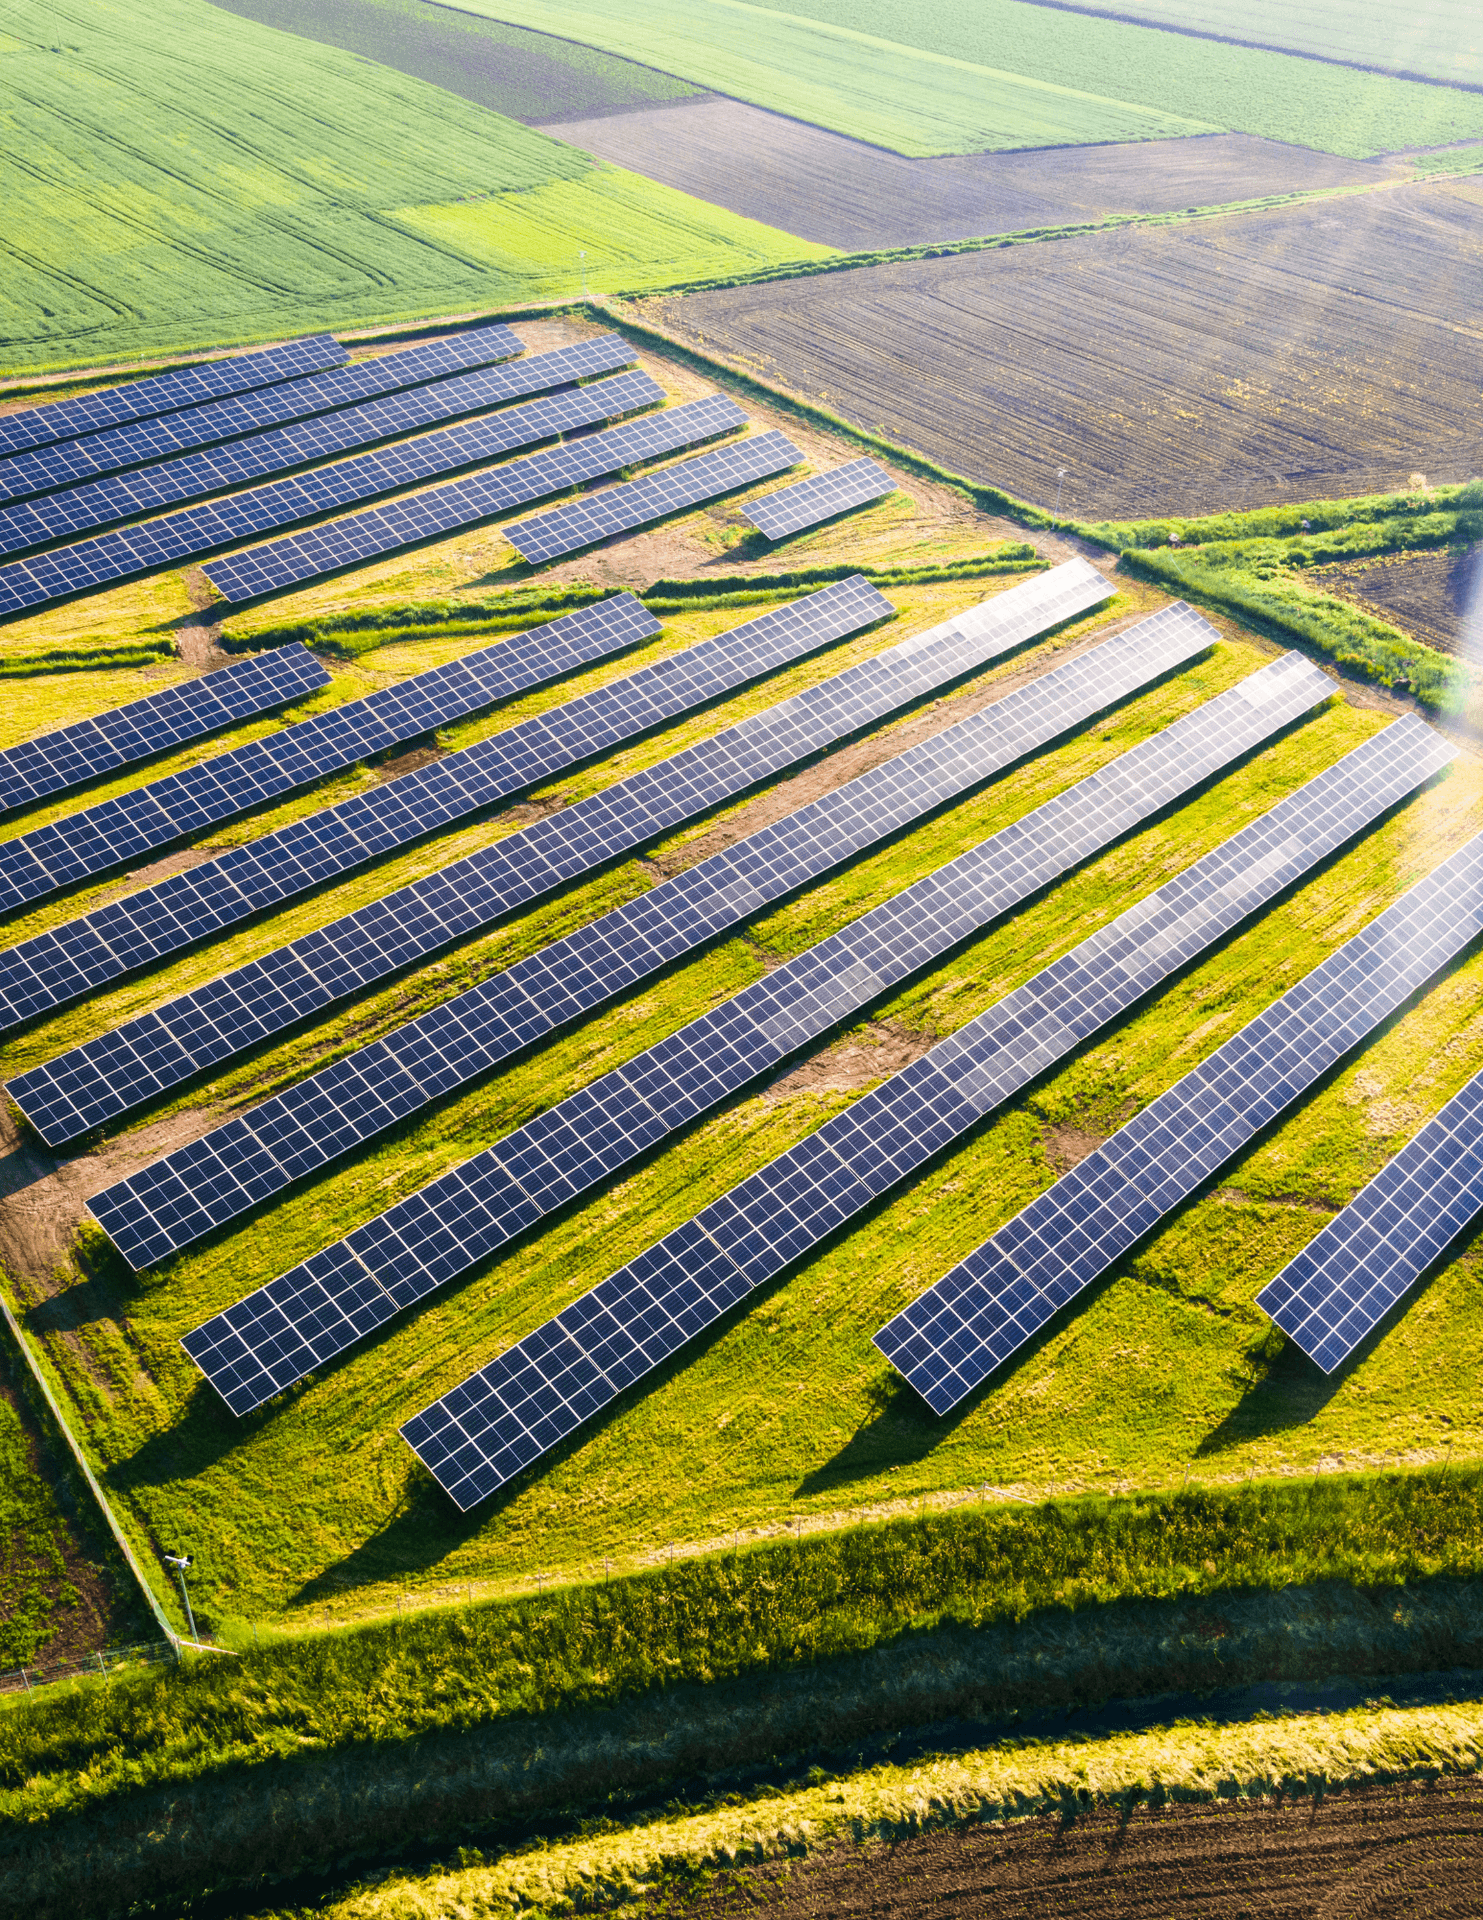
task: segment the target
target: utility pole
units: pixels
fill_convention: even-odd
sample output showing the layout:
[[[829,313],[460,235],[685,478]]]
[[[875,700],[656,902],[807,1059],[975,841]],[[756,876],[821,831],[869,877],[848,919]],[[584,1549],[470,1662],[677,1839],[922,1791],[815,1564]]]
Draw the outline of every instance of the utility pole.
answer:
[[[1063,481],[1068,469],[1063,466],[1057,469],[1058,484],[1053,515],[1058,515]]]
[[[185,1571],[193,1564],[190,1556],[178,1556],[166,1554],[164,1558],[168,1564],[175,1568],[184,1604],[192,1642],[200,1642],[195,1624],[185,1580]]]

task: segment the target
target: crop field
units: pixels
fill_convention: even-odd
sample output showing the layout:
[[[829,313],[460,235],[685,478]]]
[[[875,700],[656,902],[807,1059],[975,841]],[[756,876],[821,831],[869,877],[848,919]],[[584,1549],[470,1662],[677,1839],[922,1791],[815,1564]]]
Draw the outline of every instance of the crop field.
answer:
[[[1468,180],[1387,187],[1341,200],[851,271],[846,274],[648,302],[644,310],[669,331],[956,472],[1050,507],[1062,467],[1061,512],[1082,520],[1194,513],[1404,488],[1417,470],[1434,483],[1468,480],[1477,470],[1476,326],[1467,296],[1483,256],[1483,188]]]
[[[548,239],[553,216],[583,228],[622,213],[626,259],[662,261],[669,279],[809,257],[818,250],[641,180],[624,187],[572,148],[415,78],[192,0],[144,0],[126,13],[96,0],[22,0],[6,24],[27,39],[5,58],[6,96],[0,111],[0,195],[7,206],[0,280],[0,372],[15,373],[411,316],[460,312],[582,288],[577,254],[533,259],[518,214],[508,249],[496,200],[536,193]],[[439,238],[440,207],[473,198],[456,233]],[[305,88],[318,104],[312,117],[301,108]]]
[[[1321,590],[1351,599],[1440,651],[1458,654],[1473,662],[1483,659],[1483,569],[1480,565],[1480,550],[1476,547],[1436,552],[1404,552],[1315,570],[1312,583]]]
[[[652,0],[640,10],[622,0],[586,0],[575,8],[549,0],[465,0],[469,11],[576,40],[675,74],[706,88],[912,156],[1139,139],[1214,131],[1238,131],[1357,157],[1483,135],[1483,97],[1448,88],[1334,67],[1295,56],[1226,45],[1009,0],[981,0],[906,11],[883,0],[806,0],[786,7],[729,0]]]
[[[1397,163],[1354,161],[1236,134],[1096,147],[911,159],[739,102],[709,97],[673,106],[549,123],[543,130],[602,159],[741,214],[845,251],[864,251],[1093,222],[1112,214],[1175,212],[1287,193],[1373,184]]]

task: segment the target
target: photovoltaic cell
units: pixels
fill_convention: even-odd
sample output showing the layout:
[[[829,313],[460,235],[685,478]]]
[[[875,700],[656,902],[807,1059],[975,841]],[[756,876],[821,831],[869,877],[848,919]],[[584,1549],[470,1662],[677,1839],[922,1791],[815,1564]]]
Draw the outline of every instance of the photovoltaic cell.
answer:
[[[512,364],[481,369],[284,426],[275,430],[21,502],[0,513],[0,553],[12,554],[219,492],[546,390],[615,371],[633,362],[635,353],[616,336],[607,335]],[[353,498],[362,499],[386,486],[388,456],[358,464],[355,475],[337,467],[335,486],[355,488]],[[242,506],[257,528],[264,512],[277,515],[272,524],[283,525],[283,510],[302,496],[292,494],[269,500],[264,489],[248,497]],[[418,442],[417,460],[445,459],[451,448]]]
[[[13,808],[67,789],[210,732],[235,720],[260,713],[330,684],[331,676],[299,643],[292,643],[206,674],[0,752],[0,808]]]
[[[1109,644],[1108,658],[1060,674],[856,780],[671,880],[290,1090],[175,1156],[168,1156],[88,1203],[135,1266],[151,1264],[458,1085],[726,930],[996,771],[1026,750],[1024,715],[1034,713],[1038,736],[1063,730],[1109,687],[1128,692],[1129,662],[1146,680],[1169,655],[1179,629],[1185,645],[1208,645],[1211,632],[1193,618],[1171,623],[1145,648],[1132,638]],[[996,839],[985,858],[1006,857],[1025,829]],[[991,897],[1002,904],[1022,878],[1017,865]],[[331,1108],[338,1114],[332,1136],[307,1118]],[[211,1211],[201,1204],[201,1165],[211,1166]],[[769,994],[787,989],[786,969],[769,977]],[[1052,810],[1035,816],[1044,827]]]
[[[1483,1204],[1483,1074],[1471,1080],[1333,1220],[1257,1295],[1257,1303],[1292,1341],[1327,1374],[1339,1368],[1475,1218]]]
[[[649,1147],[1025,898],[1035,888],[1165,802],[1169,755],[1147,745],[1106,774],[1094,795],[1085,783],[776,971],[726,1004],[533,1121],[486,1154],[425,1189],[323,1256],[381,1287],[394,1306],[406,1306]],[[313,1360],[274,1304],[276,1282],[188,1337],[187,1348],[239,1412],[278,1391],[292,1379],[290,1353],[302,1371],[329,1356],[321,1326]],[[435,1054],[458,1055],[460,1026],[494,1058],[511,1049],[500,1029],[516,1022],[526,1002],[545,1012],[543,985],[530,965],[488,986],[472,1017],[395,1036],[404,1083],[427,1077]],[[892,771],[920,815],[924,802],[907,768],[880,769],[836,795],[835,825],[855,823],[855,844],[869,844],[896,825],[877,774]],[[800,849],[804,877],[837,863],[841,850],[808,825],[811,807],[744,850],[745,872],[762,872],[780,837]],[[222,1148],[248,1178],[262,1174],[264,1153],[250,1170],[223,1133],[216,1158],[180,1168],[180,1188],[158,1196],[174,1206],[188,1186],[197,1215],[224,1199]],[[485,1196],[475,1234],[442,1233],[437,1264],[406,1258],[430,1221],[458,1222],[471,1185]],[[992,708],[977,738],[982,778],[1015,757],[1019,724],[1007,714],[1005,733],[994,739]],[[613,965],[634,978],[628,955],[609,938],[583,955],[588,977]],[[293,1153],[302,1127],[286,1128],[279,1114],[257,1136]],[[581,977],[564,985],[590,1005]],[[339,1111],[350,1102],[323,1098],[316,1104]],[[309,1270],[287,1279],[298,1296]]]
[[[894,492],[897,484],[875,461],[864,458],[758,499],[742,510],[744,515],[770,542],[778,540]]]
[[[1023,1345],[1058,1312],[1375,1028],[1483,928],[1483,836],[1478,836],[1340,949],[956,1267],[877,1336],[877,1345],[939,1413],[947,1411]]]
[[[515,637],[240,746],[9,841],[0,841],[0,908],[12,908],[209,825],[222,822],[280,795],[565,672],[591,657],[594,644],[599,656],[660,632],[659,625],[632,596],[626,595],[535,630],[535,637]],[[392,782],[381,809],[402,812],[412,791]],[[202,879],[208,891],[218,883],[220,865]]]
[[[645,373],[631,372],[511,408],[155,519],[38,553],[0,567],[0,614],[43,605],[277,529],[565,433],[659,403],[663,391]],[[526,489],[558,457],[595,444],[589,439],[525,461],[514,461],[463,484],[510,491],[519,502],[553,489],[541,485],[533,496]],[[272,546],[207,570],[215,585],[221,569],[255,563]],[[383,511],[416,515],[436,493],[401,502]],[[302,540],[331,540],[349,521],[310,531]],[[659,417],[674,422],[694,408]]]
[[[136,421],[0,459],[0,499],[20,499],[249,434],[510,357],[521,352],[521,342],[508,328],[496,324],[321,373]]]
[[[537,566],[711,499],[797,464],[803,456],[782,432],[769,432],[742,440],[638,480],[610,488],[506,528],[506,537],[526,561]]]
[[[418,836],[765,672],[891,613],[890,605],[858,576],[664,660],[436,763],[62,929],[54,948],[44,935],[0,958],[12,1008],[153,957]],[[747,785],[761,760],[709,742],[328,926],[11,1084],[54,1142],[68,1137],[391,971],[503,912],[502,899],[525,900],[605,860],[622,823],[642,837],[661,809],[679,819],[710,804],[710,794]],[[804,694],[784,759],[797,757],[815,706]]]
[[[263,351],[202,364],[49,405],[43,405],[0,418],[0,456],[105,429],[125,421],[160,414],[226,395],[264,386],[344,364],[349,356],[330,335],[319,335]]]
[[[1161,935],[1213,883],[1247,914],[1292,877],[1293,862],[1272,863],[1274,849],[1327,817],[1327,831],[1344,837],[1374,817],[1374,808],[1356,800],[1354,755],[1287,802],[1276,840],[1270,815],[1173,883],[1134,910],[1146,950],[1134,958],[1127,915],[940,1046],[714,1203],[402,1427],[403,1436],[463,1509],[476,1504],[776,1274],[832,1233],[1184,960],[1183,941],[1170,945]],[[263,1290],[257,1318],[218,1316],[216,1348],[205,1347],[204,1328],[186,1338],[223,1367],[233,1390],[247,1389],[254,1360],[261,1369],[287,1364],[290,1348],[273,1316],[284,1309]],[[286,1297],[317,1284],[326,1310],[300,1344],[330,1344],[353,1250],[368,1276],[389,1237],[355,1243],[355,1235],[278,1282]],[[1400,722],[1413,736],[1391,742],[1392,765],[1373,741],[1360,749],[1359,786],[1403,793],[1416,779],[1419,722]],[[460,1169],[469,1199],[488,1214],[501,1204],[487,1154]],[[1061,997],[1088,957],[1102,990],[1081,1006]],[[1101,962],[1119,950],[1141,981],[1129,992]],[[538,1172],[527,1157],[499,1168],[523,1194]],[[399,1237],[420,1251],[417,1215],[410,1215]],[[1304,871],[1322,855],[1300,841],[1296,867]],[[1199,924],[1206,942],[1216,937],[1224,911]],[[1322,781],[1328,802],[1313,806]],[[1070,1022],[1045,1011],[1059,1004]]]
[[[498,916],[805,757],[1083,608],[1107,597],[1108,589],[1092,567],[1079,562],[920,635],[570,810],[390,898],[380,919],[406,931],[368,960],[354,915],[262,963],[281,980],[293,965],[318,982],[281,996],[265,1013],[259,994],[254,1013],[280,1026]],[[176,1002],[41,1069],[44,1085],[10,1087],[51,1138],[68,1137],[158,1090],[210,1062],[190,1023],[222,1024],[210,1010],[228,996],[253,996],[252,976],[240,972],[188,1001]],[[654,942],[679,953],[708,912],[719,927],[776,883],[785,889],[806,871],[808,843],[793,844],[791,821],[737,853],[739,879],[715,864],[662,890],[673,924],[653,923]],[[919,805],[921,783],[949,795],[983,757],[975,735],[963,733],[923,750],[905,771],[900,793],[888,774],[877,777],[865,796],[874,807],[910,819]],[[856,579],[854,608],[831,587],[805,604],[815,629],[826,615],[845,627],[873,619],[872,588]],[[162,1257],[166,1227],[128,1209],[112,1213],[140,1261]],[[833,810],[809,816],[808,832],[833,835],[842,858],[852,833],[869,838],[869,827]],[[354,950],[359,966],[332,978],[325,956]],[[175,1053],[160,1044],[160,1025],[184,1036]],[[641,902],[633,914],[634,927],[647,926]],[[616,985],[622,984],[618,959],[608,954]],[[578,934],[575,948],[586,955],[586,935]]]
[[[215,562],[207,571],[213,583],[229,602],[240,602],[351,566],[366,564],[413,543],[457,531],[524,504],[724,434],[746,424],[746,415],[728,397],[716,395],[648,416],[433,490]],[[646,382],[648,375],[633,372],[603,385]],[[625,411],[644,401],[626,402]]]

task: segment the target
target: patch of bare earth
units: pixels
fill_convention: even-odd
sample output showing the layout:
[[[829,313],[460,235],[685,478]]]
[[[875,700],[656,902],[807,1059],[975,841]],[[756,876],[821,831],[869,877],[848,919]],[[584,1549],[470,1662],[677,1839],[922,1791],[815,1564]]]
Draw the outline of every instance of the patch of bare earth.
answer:
[[[1105,1810],[1075,1819],[1039,1818],[1008,1826],[976,1825],[717,1875],[702,1891],[670,1894],[646,1903],[648,1913],[685,1914],[696,1920],[764,1911],[775,1920],[865,1920],[865,1916],[958,1916],[999,1920],[1157,1920],[1177,1915],[1219,1920],[1476,1920],[1483,1912],[1483,1784],[1469,1780],[1346,1791],[1322,1797],[1276,1796],[1253,1803],[1183,1803]]]
[[[862,1032],[815,1051],[771,1083],[765,1097],[773,1103],[807,1093],[859,1092],[914,1063],[936,1043],[936,1035],[916,1032],[890,1021],[871,1022]]]
[[[1470,616],[1483,610],[1483,548],[1475,547],[1462,551],[1401,552],[1314,569],[1305,579],[1317,589],[1357,603],[1364,611],[1405,631],[1421,643],[1445,652],[1466,652]]]
[[[1046,1128],[1044,1136],[1044,1153],[1058,1177],[1068,1172],[1103,1144],[1106,1136],[1064,1125]]]

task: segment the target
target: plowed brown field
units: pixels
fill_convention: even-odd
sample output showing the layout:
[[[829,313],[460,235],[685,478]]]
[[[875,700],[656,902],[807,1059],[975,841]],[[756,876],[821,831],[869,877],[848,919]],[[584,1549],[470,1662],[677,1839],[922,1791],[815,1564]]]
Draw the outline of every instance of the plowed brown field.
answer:
[[[1483,1786],[1470,1781],[1427,1788],[1387,1788],[1235,1806],[1219,1803],[1135,1810],[1128,1818],[1110,1810],[1064,1825],[1054,1820],[940,1832],[902,1842],[719,1876],[701,1899],[650,1907],[706,1920],[763,1910],[774,1920],[865,1920],[865,1916],[984,1916],[986,1920],[1158,1920],[1174,1915],[1219,1920],[1474,1920],[1483,1913]]]
[[[769,225],[845,251],[884,249],[1092,221],[1113,213],[1170,211],[1240,201],[1299,190],[1372,182],[1395,170],[1396,161],[1354,161],[1239,134],[1107,146],[911,159],[729,99],[711,97],[662,108],[549,122],[543,130],[602,158]]]
[[[1474,548],[1464,552],[1405,552],[1321,568],[1311,575],[1312,584],[1362,605],[1366,610],[1398,626],[1429,646],[1483,662],[1483,549]]]
[[[1476,293],[1483,280],[1483,185],[1397,186],[1298,207],[1067,239],[648,302],[644,310],[678,335],[971,478],[1049,506],[1064,466],[1063,512],[1089,519],[1206,511],[1404,486],[1418,468],[1434,483],[1465,479],[1479,469],[1479,362],[1483,336]]]

